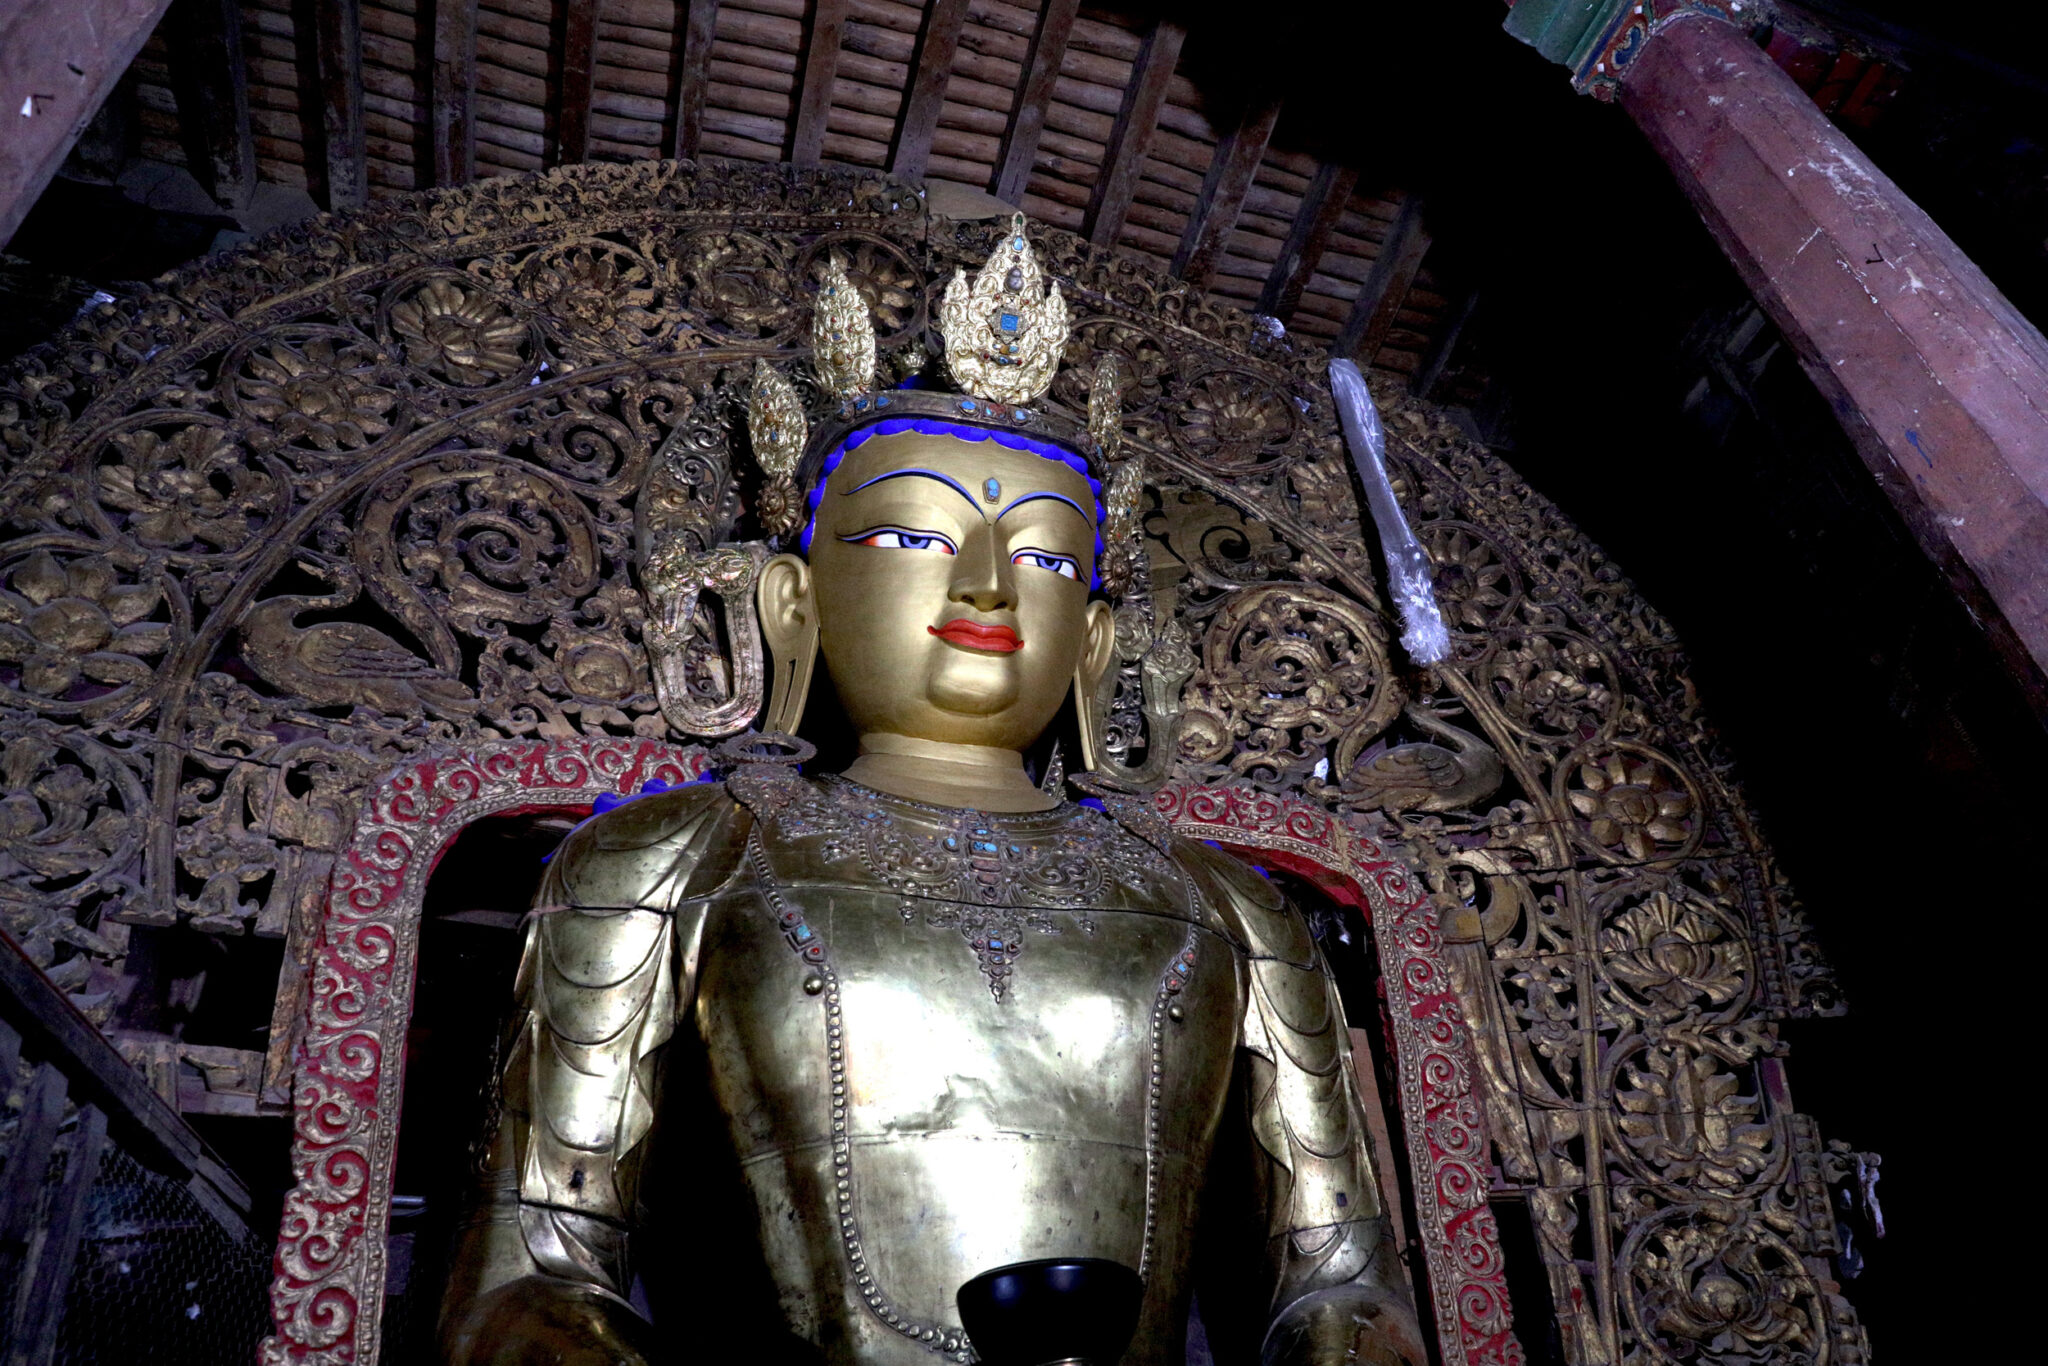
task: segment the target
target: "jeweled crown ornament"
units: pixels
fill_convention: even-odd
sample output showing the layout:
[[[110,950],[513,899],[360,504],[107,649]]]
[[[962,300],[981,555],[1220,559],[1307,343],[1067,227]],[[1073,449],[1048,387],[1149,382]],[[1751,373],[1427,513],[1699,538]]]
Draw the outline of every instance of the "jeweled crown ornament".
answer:
[[[939,306],[939,326],[945,340],[947,368],[964,392],[1011,405],[1028,404],[1049,389],[1065,349],[1069,330],[1068,311],[1056,281],[1048,285],[1025,232],[1025,217],[1016,213],[1009,233],[991,254],[981,272],[970,281],[963,268],[957,268]]]
[[[870,392],[874,388],[877,348],[870,308],[856,286],[848,278],[843,260],[835,254],[826,259],[813,315],[813,368],[821,383],[832,394],[844,400]]]
[[[802,522],[802,502],[793,478],[808,436],[808,423],[793,385],[764,361],[756,361],[747,421],[755,462],[770,479],[761,494],[757,511],[764,528],[774,535],[786,534]]]

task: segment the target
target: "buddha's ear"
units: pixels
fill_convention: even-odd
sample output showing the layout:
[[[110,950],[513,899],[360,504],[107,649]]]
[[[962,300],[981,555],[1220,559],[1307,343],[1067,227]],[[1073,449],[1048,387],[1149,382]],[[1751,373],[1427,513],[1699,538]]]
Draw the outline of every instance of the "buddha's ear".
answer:
[[[819,625],[809,565],[795,555],[781,554],[770,559],[759,572],[756,599],[762,632],[772,660],[770,696],[762,730],[794,735],[803,715],[819,645]]]
[[[1074,702],[1080,737],[1082,768],[1092,771],[1097,768],[1102,757],[1106,711],[1102,683],[1115,656],[1115,615],[1108,602],[1097,600],[1088,604],[1083,643],[1074,674]]]

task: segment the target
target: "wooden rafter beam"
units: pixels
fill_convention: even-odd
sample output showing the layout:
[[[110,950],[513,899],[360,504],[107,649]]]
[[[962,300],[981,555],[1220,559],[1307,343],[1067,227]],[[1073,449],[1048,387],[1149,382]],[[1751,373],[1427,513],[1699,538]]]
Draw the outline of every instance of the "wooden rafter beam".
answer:
[[[1280,113],[1281,100],[1277,91],[1260,93],[1218,145],[1205,178],[1194,213],[1189,218],[1170,268],[1172,274],[1206,292],[1236,224]]]
[[[314,54],[321,113],[322,142],[327,208],[331,211],[359,208],[367,202],[366,134],[364,115],[360,0],[313,0]]]
[[[6,131],[0,138],[0,247],[6,244],[162,16],[168,0],[11,0],[0,8],[0,118]]]
[[[1352,358],[1363,368],[1372,364],[1393,325],[1394,318],[1405,301],[1432,239],[1422,222],[1422,204],[1412,193],[1405,199],[1385,237],[1342,329],[1331,344],[1331,356]]]
[[[1269,274],[1255,310],[1284,322],[1291,320],[1309,279],[1314,275],[1331,235],[1345,208],[1358,178],[1357,170],[1324,161],[1312,177],[1279,256]]]
[[[434,185],[446,187],[466,185],[475,178],[476,130],[474,106],[477,78],[477,0],[434,0],[434,54],[431,91],[432,138]]]
[[[1019,204],[1028,186],[1045,124],[1046,111],[1051,101],[1079,5],[1079,0],[1045,0],[1024,66],[1023,78],[1008,118],[991,193],[1009,204]]]
[[[937,0],[921,27],[913,60],[910,84],[890,155],[891,174],[911,180],[921,180],[925,174],[947,86],[967,14],[969,0]]]
[[[1096,247],[1114,247],[1131,205],[1148,149],[1157,128],[1160,111],[1187,33],[1181,25],[1163,19],[1155,22],[1145,37],[1110,134],[1105,161],[1084,214],[1082,232]]]
[[[600,0],[566,0],[563,10],[560,77],[556,94],[554,164],[575,164],[588,159],[591,105],[594,90],[595,38]]]
[[[188,164],[216,202],[229,209],[247,206],[257,184],[240,7],[236,0],[176,0],[163,26],[170,53],[170,75]]]
[[[681,62],[679,66],[675,115],[670,155],[679,159],[690,159],[697,155],[701,141],[710,56],[715,36],[719,0],[688,0]]]
[[[1428,399],[1456,352],[1457,345],[1478,304],[1478,294],[1468,290],[1454,307],[1437,337],[1432,342],[1410,384],[1410,392],[1417,398]]]
[[[805,55],[799,74],[795,120],[792,128],[790,160],[800,166],[817,166],[822,160],[832,95],[840,57],[848,0],[814,0]]]

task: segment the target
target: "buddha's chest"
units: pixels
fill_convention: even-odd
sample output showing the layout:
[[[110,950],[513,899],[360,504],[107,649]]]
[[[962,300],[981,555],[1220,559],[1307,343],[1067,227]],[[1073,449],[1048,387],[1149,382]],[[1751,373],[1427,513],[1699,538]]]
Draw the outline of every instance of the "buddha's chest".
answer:
[[[1164,858],[1101,820],[1000,823],[983,818],[919,821],[841,800],[781,820],[750,853],[750,877],[711,911],[698,947],[696,1020],[720,1100],[734,1123],[742,1153],[847,1136],[1034,1134],[1143,1148],[1161,1108],[1209,1113],[1227,1085],[1242,1010],[1238,955]]]

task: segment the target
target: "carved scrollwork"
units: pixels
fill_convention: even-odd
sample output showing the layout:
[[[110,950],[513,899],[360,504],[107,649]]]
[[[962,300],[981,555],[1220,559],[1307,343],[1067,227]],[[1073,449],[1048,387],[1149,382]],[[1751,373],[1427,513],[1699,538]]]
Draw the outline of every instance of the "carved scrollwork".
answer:
[[[1222,766],[1233,773],[1300,780],[1322,762],[1324,776],[1345,771],[1400,706],[1401,694],[1389,673],[1382,624],[1336,594],[1299,585],[1246,590],[1229,599],[1210,625],[1203,647],[1203,669],[1191,690],[1181,736],[1181,754],[1194,761]]]
[[[1221,370],[1202,375],[1180,391],[1172,420],[1173,438],[1177,447],[1200,466],[1226,474],[1248,473],[1271,467],[1283,458],[1286,446],[1296,431],[1298,413],[1288,395],[1268,379],[1242,371]]]
[[[1627,1315],[1645,1360],[1673,1366],[1707,1360],[1792,1361],[1818,1366],[1834,1361],[1823,1293],[1783,1235],[1755,1214],[1726,1223],[1708,1216],[1673,1213],[1638,1227],[1625,1250]]]

